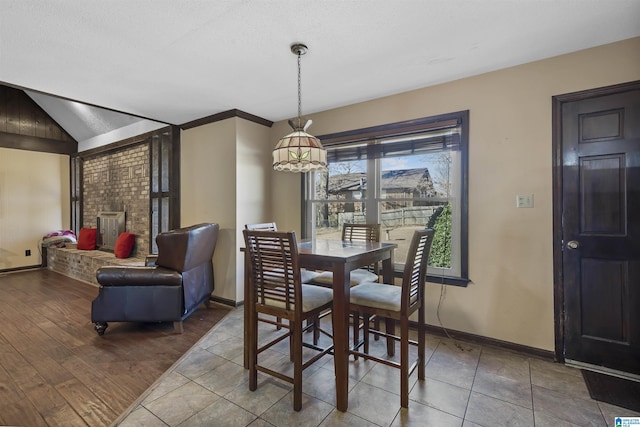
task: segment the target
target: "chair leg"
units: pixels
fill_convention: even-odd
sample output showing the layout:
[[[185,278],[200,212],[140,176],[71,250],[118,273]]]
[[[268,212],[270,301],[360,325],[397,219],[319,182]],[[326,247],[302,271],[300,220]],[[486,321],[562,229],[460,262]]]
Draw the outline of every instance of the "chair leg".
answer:
[[[354,347],[358,345],[359,343],[359,330],[360,316],[358,312],[354,311],[352,312],[351,313],[352,322],[353,334],[353,339]],[[358,356],[354,354],[354,360],[358,360]]]
[[[258,316],[253,307],[245,307],[245,309],[250,309],[248,326],[249,330],[249,346],[248,350],[249,376],[249,389],[254,392],[257,388],[257,360],[258,338]]]
[[[418,380],[425,380],[426,363],[425,356],[425,346],[426,342],[425,329],[425,321],[424,302],[418,311],[418,355],[419,359],[418,372]]]
[[[294,350],[294,354],[293,358],[294,366],[293,380],[294,390],[293,392],[294,402],[293,406],[295,411],[300,411],[302,407],[302,323],[291,321],[292,333],[290,339],[293,343]]]
[[[317,345],[319,341],[320,331],[320,323],[319,325],[320,320],[319,315],[317,315],[310,319],[308,319],[308,322],[312,322],[313,326],[312,328],[313,334],[313,345]]]
[[[364,348],[364,352],[365,354],[369,354],[369,341],[370,319],[370,315],[366,313],[363,316],[363,330]]]
[[[294,329],[293,330],[294,325],[294,321],[293,320],[289,320],[289,330],[292,335],[291,335],[289,340],[290,346],[290,362],[295,362],[294,354],[296,349],[295,344],[293,337]]]
[[[385,327],[387,335],[395,335],[395,321],[390,318],[385,318]],[[395,352],[395,343],[393,338],[387,336],[387,352],[388,356],[394,356]]]
[[[99,336],[105,335],[104,334],[108,326],[108,323],[106,322],[95,322],[94,327]]]
[[[184,332],[183,323],[182,321],[175,321],[177,322],[173,322],[173,327],[175,332],[179,334],[181,334]]]
[[[380,330],[380,320],[379,316],[375,316],[374,321],[374,329],[379,330]],[[379,340],[379,335],[374,335],[374,340],[377,341]]]
[[[408,318],[404,317],[401,321],[400,357],[400,370],[401,372],[400,385],[401,407],[408,408],[409,398],[409,341],[409,325]]]
[[[278,317],[276,317],[276,319],[277,323],[281,323],[282,322],[282,318]],[[276,328],[276,330],[281,330],[281,326],[279,325],[277,325]]]

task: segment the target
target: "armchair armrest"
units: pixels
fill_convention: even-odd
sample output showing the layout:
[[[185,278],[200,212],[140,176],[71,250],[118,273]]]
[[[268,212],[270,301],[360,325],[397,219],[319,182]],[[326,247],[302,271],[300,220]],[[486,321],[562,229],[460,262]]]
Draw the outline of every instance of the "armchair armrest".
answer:
[[[182,286],[182,275],[178,272],[173,270],[160,267],[131,267],[105,266],[98,269],[96,276],[98,283],[103,286],[152,286],[156,285],[173,286]]]
[[[157,262],[158,256],[159,255],[147,255],[145,259],[145,266],[149,267],[153,267],[157,265],[156,260]]]

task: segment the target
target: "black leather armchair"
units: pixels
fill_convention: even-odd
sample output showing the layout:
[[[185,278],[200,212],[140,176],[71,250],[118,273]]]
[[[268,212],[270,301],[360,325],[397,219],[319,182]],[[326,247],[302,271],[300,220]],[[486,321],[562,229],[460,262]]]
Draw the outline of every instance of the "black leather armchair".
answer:
[[[99,335],[103,335],[110,321],[137,322],[153,322],[174,321],[174,330],[183,333],[182,321],[186,318],[203,302],[208,308],[210,295],[214,288],[213,264],[212,259],[216,244],[219,228],[219,224],[199,224],[193,226],[162,233],[157,236],[158,256],[148,256],[145,267],[131,267],[107,266],[99,268],[96,275],[100,288],[99,294],[92,304],[91,319]]]

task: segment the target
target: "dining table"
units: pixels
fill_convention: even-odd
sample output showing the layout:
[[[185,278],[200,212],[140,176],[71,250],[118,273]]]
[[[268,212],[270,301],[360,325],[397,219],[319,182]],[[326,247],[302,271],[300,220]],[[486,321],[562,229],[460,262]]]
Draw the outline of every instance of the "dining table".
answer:
[[[333,281],[332,285],[333,293],[333,331],[336,392],[336,408],[344,413],[348,407],[349,365],[349,326],[350,274],[353,270],[379,262],[382,264],[382,275],[384,283],[393,283],[394,274],[393,261],[393,253],[398,244],[392,243],[356,241],[348,241],[324,239],[301,240],[298,244],[298,254],[299,266],[308,270],[329,271],[333,272]],[[244,358],[245,368],[248,368],[248,310],[245,309],[244,346]],[[245,296],[249,295],[250,277],[250,267],[248,254],[245,250]]]

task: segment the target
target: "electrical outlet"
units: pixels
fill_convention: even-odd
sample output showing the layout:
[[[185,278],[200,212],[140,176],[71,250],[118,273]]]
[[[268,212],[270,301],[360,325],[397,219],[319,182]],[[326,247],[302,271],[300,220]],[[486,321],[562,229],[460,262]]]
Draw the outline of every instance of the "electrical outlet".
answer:
[[[517,195],[516,198],[516,207],[519,208],[533,208],[534,204],[534,199],[533,194],[526,194],[524,195]]]
[[[27,250],[29,249],[25,250],[25,256],[31,256],[31,250]]]

